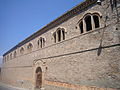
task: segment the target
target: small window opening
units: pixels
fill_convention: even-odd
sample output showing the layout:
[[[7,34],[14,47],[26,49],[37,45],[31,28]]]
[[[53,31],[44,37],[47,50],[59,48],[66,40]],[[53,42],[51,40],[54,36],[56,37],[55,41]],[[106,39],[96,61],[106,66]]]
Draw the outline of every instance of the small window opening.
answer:
[[[23,54],[24,53],[24,49],[23,46],[20,50],[20,53]]]
[[[10,55],[10,59],[12,59],[12,52]]]
[[[39,40],[38,39],[37,45],[38,43],[38,48],[40,44]]]
[[[45,39],[43,37],[43,48],[45,45]]]
[[[61,41],[61,30],[58,30],[57,34],[58,32],[58,41]]]
[[[53,37],[54,35],[54,41],[56,44],[56,33],[54,33]]]
[[[99,17],[95,15],[96,16],[93,16],[95,27],[95,28],[99,28],[100,27],[99,22]]]
[[[66,31],[62,30],[63,38],[64,41],[65,39],[65,32]]]
[[[91,20],[91,16],[87,16],[85,19],[86,25],[86,30],[88,31],[92,30],[92,25]]]
[[[33,46],[30,42],[27,48],[27,49],[31,51],[33,47]]]
[[[14,55],[14,57],[15,59],[17,54],[15,50]]]
[[[42,49],[42,38],[40,38],[40,46]]]
[[[81,21],[79,25],[81,33],[83,33],[83,22]]]

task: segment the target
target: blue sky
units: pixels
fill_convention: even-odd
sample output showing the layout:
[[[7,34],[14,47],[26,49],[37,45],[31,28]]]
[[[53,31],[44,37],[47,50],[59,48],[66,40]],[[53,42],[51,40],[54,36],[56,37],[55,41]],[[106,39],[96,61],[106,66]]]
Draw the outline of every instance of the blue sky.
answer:
[[[24,39],[32,34],[37,31],[45,25],[47,24],[61,15],[65,12],[81,2],[83,0],[0,0],[0,56],[4,55],[2,54],[4,53]]]

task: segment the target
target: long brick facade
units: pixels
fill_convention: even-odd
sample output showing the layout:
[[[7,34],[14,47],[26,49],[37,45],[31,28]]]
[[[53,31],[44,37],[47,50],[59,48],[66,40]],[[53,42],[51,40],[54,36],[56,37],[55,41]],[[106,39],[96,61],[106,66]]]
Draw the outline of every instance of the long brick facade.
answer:
[[[97,0],[86,0],[79,4],[53,21],[48,24],[38,31],[30,36],[8,51],[3,55],[3,66],[1,70],[1,78],[2,82],[13,85],[18,87],[27,88],[31,90],[70,90],[115,90],[120,89],[120,0],[99,0],[102,2],[98,5]]]

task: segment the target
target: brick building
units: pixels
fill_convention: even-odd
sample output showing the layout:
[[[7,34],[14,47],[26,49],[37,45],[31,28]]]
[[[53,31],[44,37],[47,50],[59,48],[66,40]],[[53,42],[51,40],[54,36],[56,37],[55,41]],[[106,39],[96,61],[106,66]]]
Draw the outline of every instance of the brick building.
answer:
[[[3,82],[9,84],[20,87],[29,88],[30,90],[34,89],[57,90],[77,90],[84,86],[89,87],[109,88],[113,88],[120,89],[120,24],[119,20],[120,14],[120,0],[86,0],[73,8],[45,26],[35,33],[30,36],[8,51],[3,55],[2,79]]]

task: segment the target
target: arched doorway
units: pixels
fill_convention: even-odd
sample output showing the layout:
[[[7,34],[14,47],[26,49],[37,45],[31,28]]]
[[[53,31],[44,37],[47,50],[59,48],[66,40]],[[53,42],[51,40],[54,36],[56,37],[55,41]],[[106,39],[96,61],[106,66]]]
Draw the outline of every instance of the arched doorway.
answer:
[[[42,71],[41,67],[38,67],[36,70],[36,88],[41,88],[42,86]]]

